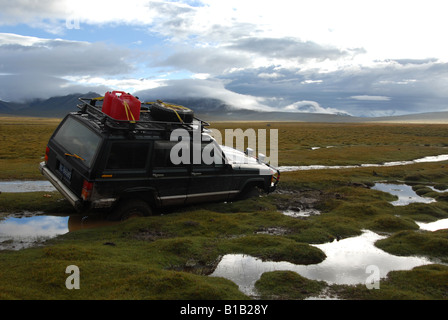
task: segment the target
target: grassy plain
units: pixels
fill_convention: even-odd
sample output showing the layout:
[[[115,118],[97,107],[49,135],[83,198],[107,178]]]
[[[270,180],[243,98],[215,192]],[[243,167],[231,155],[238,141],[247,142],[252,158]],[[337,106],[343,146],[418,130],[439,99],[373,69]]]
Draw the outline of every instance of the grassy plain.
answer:
[[[448,161],[391,167],[313,170],[282,173],[278,191],[269,195],[231,203],[215,203],[176,209],[165,214],[131,220],[100,228],[73,231],[48,241],[45,246],[16,251],[0,251],[0,299],[248,299],[231,281],[207,276],[222,255],[233,253],[249,254],[265,260],[286,261],[299,264],[313,264],[325,260],[325,254],[311,244],[323,243],[360,234],[365,229],[390,235],[376,245],[396,255],[420,255],[442,262],[448,262],[448,235],[447,231],[427,232],[419,231],[416,221],[432,221],[448,217],[448,195],[430,190],[427,185],[436,185],[443,189],[448,185]],[[274,123],[253,122],[249,123],[212,123],[212,127],[219,129],[277,129],[279,141],[278,165],[347,165],[406,160],[448,153],[448,125],[412,124],[368,124]],[[448,299],[448,266],[436,263],[409,271],[394,271],[381,281],[381,290],[367,290],[365,286],[331,286],[321,282],[305,279],[292,272],[274,272],[264,274],[256,285],[261,297],[267,299],[301,299],[316,295],[322,290],[344,299]],[[58,121],[45,119],[24,119],[0,118],[0,179],[42,179],[37,167],[44,154],[45,146]],[[1,193],[0,198],[0,212],[41,211],[49,213],[73,213],[73,209],[56,192],[49,198],[40,193],[17,194]],[[437,202],[429,204],[413,204],[403,207],[395,207],[388,203],[396,197],[368,188],[376,181],[405,181],[412,184],[418,193],[436,198]],[[309,203],[322,212],[305,220],[284,215],[280,211]],[[77,265],[81,271],[81,290],[68,290],[65,286],[67,265]],[[265,234],[269,230],[281,230],[276,235]]]

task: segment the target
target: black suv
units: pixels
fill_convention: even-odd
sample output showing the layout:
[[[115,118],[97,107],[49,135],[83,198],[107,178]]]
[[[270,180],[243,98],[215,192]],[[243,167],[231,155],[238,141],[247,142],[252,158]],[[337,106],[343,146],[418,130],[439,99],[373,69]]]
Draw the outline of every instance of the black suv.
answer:
[[[80,98],[79,111],[70,113],[64,118],[49,140],[45,156],[45,162],[40,163],[40,171],[77,210],[83,211],[95,208],[110,208],[110,219],[125,219],[132,215],[149,215],[156,208],[210,201],[226,201],[242,197],[257,187],[268,193],[274,191],[281,175],[278,170],[260,160],[234,149],[218,145],[205,128],[209,124],[189,114],[182,115],[160,101],[142,105],[139,121],[116,120],[101,111],[99,104],[100,98],[88,99]],[[180,147],[179,139],[173,140],[173,132],[176,128],[191,137],[187,143],[182,139],[183,146],[192,153],[209,148],[213,161],[206,161],[201,157],[200,161],[179,163],[173,163],[170,155],[174,147]],[[199,144],[192,139],[195,134],[201,136]],[[167,121],[162,118],[165,109],[165,114]]]

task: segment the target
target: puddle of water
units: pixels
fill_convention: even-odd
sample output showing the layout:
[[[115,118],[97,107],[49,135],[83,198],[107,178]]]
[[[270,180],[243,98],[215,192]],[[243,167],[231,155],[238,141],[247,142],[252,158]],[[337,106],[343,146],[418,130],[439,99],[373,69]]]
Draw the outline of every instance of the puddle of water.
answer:
[[[18,180],[14,181],[0,181],[0,192],[18,193],[23,192],[52,192],[56,190],[52,184],[48,181],[25,181]]]
[[[388,162],[381,164],[364,164],[358,165],[336,166],[315,165],[303,166],[281,166],[277,168],[282,172],[293,171],[306,170],[310,170],[333,169],[346,169],[368,167],[379,167],[396,166],[413,164],[417,163],[434,162],[448,161],[448,153],[443,155],[435,156],[430,156],[414,160],[408,161],[402,161]]]
[[[282,211],[283,214],[291,217],[298,218],[307,218],[311,216],[318,215],[320,215],[320,211],[319,211],[315,209],[304,209],[302,210],[297,211],[295,210],[288,210]]]
[[[287,262],[280,262],[264,261],[251,256],[240,254],[233,254],[225,255],[210,276],[226,278],[236,283],[241,291],[250,296],[256,296],[254,285],[264,272],[275,271],[279,270],[296,272],[307,279],[324,281],[330,284],[345,284],[350,285],[366,283],[372,273],[367,271],[367,266],[376,266],[379,270],[382,279],[392,270],[409,270],[418,266],[432,263],[427,259],[418,257],[400,257],[389,254],[374,246],[375,241],[386,238],[370,231],[364,230],[362,235],[355,237],[315,246],[319,248],[326,254],[327,258],[322,263],[311,265],[297,265]]]
[[[268,228],[264,228],[260,230],[255,232],[255,234],[259,234],[274,235],[283,235],[288,233],[289,232],[288,229],[279,227],[272,227]]]
[[[431,203],[437,201],[432,198],[422,197],[416,194],[412,187],[408,185],[402,184],[377,183],[376,183],[371,189],[377,190],[389,193],[394,195],[398,197],[399,199],[390,203],[396,206],[402,206],[417,202],[420,203]]]
[[[440,230],[443,229],[448,229],[448,218],[446,219],[441,219],[434,222],[429,223],[425,223],[417,222],[417,224],[420,228],[421,230],[434,231]]]
[[[428,186],[430,189],[439,193],[441,193],[448,192],[448,189],[442,190],[437,189],[433,186]]]
[[[0,221],[0,250],[18,250],[30,247],[40,243],[46,240],[68,232],[68,221],[69,217],[57,216],[48,216],[34,215],[36,216],[24,217],[19,217],[11,216]]]
[[[0,250],[18,250],[38,245],[47,240],[66,233],[75,231],[80,229],[95,228],[116,224],[121,222],[109,221],[104,216],[99,214],[90,216],[77,215],[65,216],[57,216],[41,215],[38,213],[24,213],[19,215],[11,215],[0,221]]]

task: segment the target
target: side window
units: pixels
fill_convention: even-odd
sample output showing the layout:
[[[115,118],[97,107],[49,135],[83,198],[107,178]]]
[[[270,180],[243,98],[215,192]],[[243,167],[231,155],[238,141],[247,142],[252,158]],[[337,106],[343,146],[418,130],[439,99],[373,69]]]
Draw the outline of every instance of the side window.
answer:
[[[211,168],[217,167],[221,167],[224,165],[225,161],[222,155],[222,152],[218,145],[214,142],[202,142],[200,146],[200,151],[198,146],[193,145],[193,153],[196,152],[198,158],[200,154],[200,163],[193,163],[194,166],[206,167]]]
[[[172,162],[170,158],[170,153],[173,146],[177,144],[177,142],[165,141],[156,141],[154,145],[153,160],[153,167],[156,168],[168,168],[179,167],[172,163]]]
[[[106,169],[119,170],[141,170],[145,169],[147,161],[149,148],[149,144],[145,143],[127,142],[116,142],[112,144],[106,166]]]

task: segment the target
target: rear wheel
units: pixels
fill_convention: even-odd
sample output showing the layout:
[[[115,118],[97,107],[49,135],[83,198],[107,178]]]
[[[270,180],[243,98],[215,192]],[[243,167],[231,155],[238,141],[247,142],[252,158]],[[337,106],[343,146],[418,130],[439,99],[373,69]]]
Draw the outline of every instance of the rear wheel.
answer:
[[[113,210],[109,216],[109,219],[115,221],[123,221],[131,218],[147,216],[151,215],[152,213],[151,207],[145,201],[138,199],[128,199],[123,201]]]

